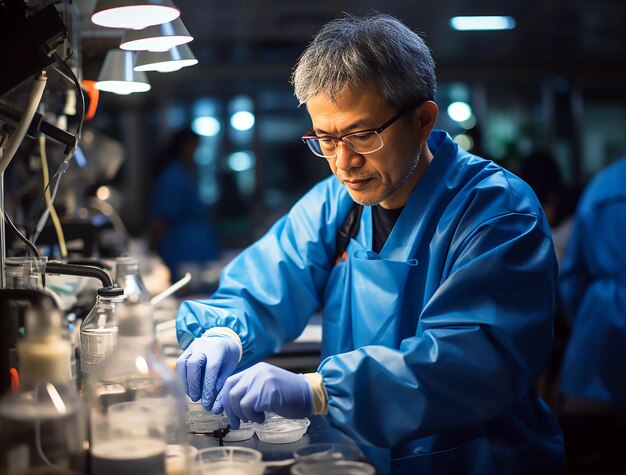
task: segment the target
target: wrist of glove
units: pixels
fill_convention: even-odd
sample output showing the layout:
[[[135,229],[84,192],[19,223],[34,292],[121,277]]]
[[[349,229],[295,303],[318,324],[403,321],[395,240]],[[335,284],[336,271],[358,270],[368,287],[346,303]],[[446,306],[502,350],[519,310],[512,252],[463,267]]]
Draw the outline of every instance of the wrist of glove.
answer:
[[[178,359],[176,365],[176,371],[183,383],[184,388],[192,401],[202,400],[203,407],[208,410],[212,408],[217,394],[223,386],[225,381],[234,371],[241,357],[240,345],[231,337],[221,333],[209,333],[194,340]]]
[[[304,375],[296,374],[266,363],[259,363],[249,368],[228,378],[223,387],[213,412],[221,412],[222,407],[226,411],[231,427],[237,430],[240,420],[246,421],[263,422],[266,412],[272,412],[287,418],[304,418],[312,413],[312,396],[311,389]]]

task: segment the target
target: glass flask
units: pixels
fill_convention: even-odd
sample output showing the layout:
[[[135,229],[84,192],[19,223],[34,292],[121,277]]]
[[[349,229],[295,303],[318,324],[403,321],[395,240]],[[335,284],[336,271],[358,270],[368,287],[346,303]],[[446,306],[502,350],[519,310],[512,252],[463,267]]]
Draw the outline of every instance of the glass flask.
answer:
[[[115,263],[115,283],[120,287],[124,289],[124,294],[130,299],[136,300],[142,303],[149,303],[150,299],[150,295],[145,286],[141,278],[137,259],[133,257],[126,256],[116,258]]]
[[[25,314],[26,334],[17,344],[21,384],[19,388],[7,394],[0,402],[0,473],[26,475],[60,474],[85,474],[86,462],[86,420],[76,386],[71,376],[70,363],[71,343],[60,311],[46,300],[44,305],[29,308]]]
[[[88,378],[88,398],[91,434],[91,475],[103,475],[113,473],[117,475],[135,475],[140,472],[160,475],[175,473],[190,473],[190,459],[184,455],[190,451],[182,450],[183,457],[176,458],[176,467],[169,466],[168,447],[188,447],[188,437],[183,418],[186,407],[182,386],[176,374],[168,367],[155,350],[155,334],[151,305],[132,302],[120,308],[117,314],[119,328],[117,345],[114,351]]]
[[[118,329],[116,313],[118,309],[127,299],[121,288],[100,288],[97,292],[96,303],[80,325],[80,386],[81,392],[85,392],[87,378],[104,359],[108,355],[112,353],[116,344]]]

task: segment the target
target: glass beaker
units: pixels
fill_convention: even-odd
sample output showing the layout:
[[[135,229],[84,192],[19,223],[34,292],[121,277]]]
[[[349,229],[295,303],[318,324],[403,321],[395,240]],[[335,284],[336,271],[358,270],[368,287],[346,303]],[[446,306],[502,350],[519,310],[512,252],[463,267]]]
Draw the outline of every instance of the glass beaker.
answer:
[[[25,289],[29,288],[43,290],[45,278],[45,270],[48,258],[45,256],[43,257],[7,257],[5,263],[6,288],[20,288]]]
[[[112,473],[119,475],[135,475],[142,472],[157,475],[166,474],[167,445],[188,447],[188,439],[183,417],[186,408],[182,386],[176,374],[170,370],[155,350],[155,335],[151,305],[129,302],[117,311],[118,329],[117,347],[88,378],[88,395],[91,430],[92,475],[102,475]],[[178,469],[189,470],[190,462],[185,455],[188,451],[182,450],[182,457],[177,460]]]

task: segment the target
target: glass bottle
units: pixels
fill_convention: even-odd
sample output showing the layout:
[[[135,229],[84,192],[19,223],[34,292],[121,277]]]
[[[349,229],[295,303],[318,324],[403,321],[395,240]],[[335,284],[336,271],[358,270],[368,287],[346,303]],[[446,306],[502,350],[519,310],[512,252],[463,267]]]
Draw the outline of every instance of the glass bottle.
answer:
[[[136,258],[128,256],[115,258],[115,283],[124,290],[125,295],[130,299],[136,300],[142,303],[149,303],[150,299],[150,295],[145,286],[140,276],[138,262]]]
[[[100,288],[97,292],[96,303],[82,322],[80,328],[80,386],[81,392],[85,392],[87,378],[104,359],[108,355],[112,353],[116,344],[118,329],[118,324],[116,316],[116,311],[127,299],[123,293],[123,289],[117,288]]]
[[[60,475],[85,473],[86,457],[86,423],[80,398],[71,375],[70,365],[71,343],[60,311],[45,300],[43,305],[29,308],[25,314],[26,334],[17,344],[21,384],[19,388],[7,394],[0,402],[0,473],[26,475],[56,474]]]
[[[190,461],[185,454],[189,453],[187,433],[183,418],[186,407],[182,386],[176,375],[155,351],[155,334],[151,305],[139,303],[130,303],[120,308],[117,316],[119,325],[117,346],[114,351],[88,378],[88,398],[91,435],[91,475],[103,475],[113,473],[117,475],[135,475],[140,472],[160,475],[176,473],[189,473]],[[173,466],[165,453],[172,450],[167,445],[184,448]]]

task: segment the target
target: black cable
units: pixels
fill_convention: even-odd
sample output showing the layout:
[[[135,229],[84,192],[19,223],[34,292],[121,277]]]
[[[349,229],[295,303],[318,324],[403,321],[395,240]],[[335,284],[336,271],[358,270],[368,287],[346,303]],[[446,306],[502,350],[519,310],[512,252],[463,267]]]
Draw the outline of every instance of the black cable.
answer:
[[[8,215],[5,210],[4,215],[5,221],[12,230],[16,235],[26,246],[28,250],[38,258],[41,257],[35,245],[30,242],[18,229],[14,224]]]
[[[70,77],[74,83],[76,88],[79,100],[78,104],[80,107],[78,114],[79,118],[79,123],[77,127],[76,136],[75,149],[82,135],[82,129],[84,124],[85,112],[85,97],[80,83],[78,79],[68,64],[55,52],[53,56]],[[66,154],[70,154],[67,151]]]
[[[44,191],[39,201],[39,204],[34,219],[34,227],[31,236],[34,236],[37,230],[38,219],[44,200],[46,192],[54,179],[60,180],[61,176],[67,169],[66,161],[70,159],[76,149],[81,138],[85,115],[85,99],[83,91],[79,81],[69,65],[55,52],[53,56],[56,60],[69,76],[73,82],[77,90],[78,98],[79,111],[77,111],[79,118],[79,123],[76,131],[74,147],[70,149],[67,147],[65,151],[66,156],[54,173],[45,186]],[[61,168],[65,165],[65,169],[61,172]],[[65,77],[65,74],[61,74]]]

